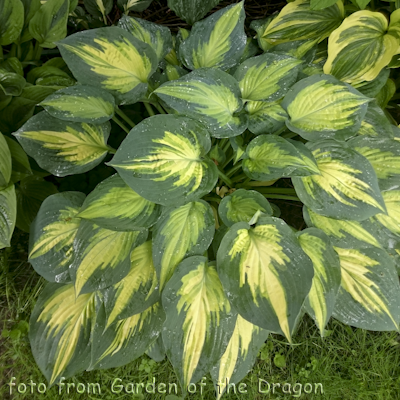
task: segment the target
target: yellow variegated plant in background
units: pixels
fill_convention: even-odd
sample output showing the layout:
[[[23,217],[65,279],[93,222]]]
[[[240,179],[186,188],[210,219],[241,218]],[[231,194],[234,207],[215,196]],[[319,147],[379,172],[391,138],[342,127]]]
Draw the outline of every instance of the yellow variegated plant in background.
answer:
[[[56,44],[78,83],[39,100],[43,109],[14,133],[22,147],[45,170],[59,177],[88,172],[103,162],[110,174],[96,181],[90,194],[61,190],[44,201],[31,228],[29,259],[36,271],[49,281],[38,301],[31,317],[30,341],[36,361],[51,384],[82,371],[124,365],[146,353],[158,361],[167,356],[176,370],[183,393],[210,372],[219,399],[231,383],[238,383],[251,368],[269,333],[282,335],[291,343],[296,341],[296,329],[305,312],[313,318],[323,337],[331,316],[349,325],[374,330],[399,330],[400,316],[400,141],[400,130],[389,113],[390,87],[398,83],[395,64],[400,44],[399,12],[393,12],[389,20],[381,11],[345,8],[346,2],[297,0],[286,5],[278,15],[254,24],[258,44],[246,37],[244,2],[234,3],[199,21],[219,1],[169,1],[170,7],[194,26],[173,36],[168,29],[125,14],[116,26],[75,33]],[[19,164],[13,145],[0,135],[0,246],[7,246],[15,223],[15,207],[21,196],[15,193],[12,166]],[[288,224],[275,203],[275,199],[303,202],[305,229],[300,231]],[[120,1],[126,13],[143,2]],[[142,102],[146,119],[131,121]],[[106,0],[95,13],[101,19],[108,13]]]

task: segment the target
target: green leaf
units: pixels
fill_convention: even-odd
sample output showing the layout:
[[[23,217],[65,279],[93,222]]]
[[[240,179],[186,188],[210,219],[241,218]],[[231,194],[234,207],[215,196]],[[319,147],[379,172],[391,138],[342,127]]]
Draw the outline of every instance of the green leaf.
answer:
[[[6,70],[0,68],[0,88],[5,95],[17,96],[21,95],[22,91],[25,86],[26,82],[23,76],[20,76],[19,74],[11,72],[7,72]]]
[[[31,175],[21,180],[21,182],[16,186],[17,202],[17,215],[16,226],[20,229],[26,232],[30,232],[30,227],[39,210],[42,203],[47,197],[56,193],[57,193],[57,188],[50,182],[46,181],[40,177],[35,175]]]
[[[275,366],[279,368],[285,368],[286,366],[286,357],[280,353],[276,354],[275,355],[273,361]]]
[[[164,211],[153,232],[153,258],[156,270],[160,283],[161,290],[173,274],[178,264],[185,258],[190,256],[203,254],[209,247],[213,238],[215,230],[215,221],[213,212],[211,206],[203,200],[199,200],[195,202],[191,202],[179,207],[170,207]]]
[[[360,8],[361,9],[365,9],[365,7],[372,1],[370,0],[355,0],[355,1]]]
[[[246,105],[246,110],[249,115],[249,124],[248,128],[254,135],[267,134],[272,134],[283,128],[288,117],[286,111],[282,108],[278,102],[249,101]]]
[[[357,131],[357,135],[363,136],[380,137],[393,137],[392,128],[391,124],[380,107],[374,102],[368,104],[367,112],[363,120],[362,120],[360,129]]]
[[[122,179],[117,173],[102,182],[90,193],[83,204],[79,217],[89,220],[104,228],[119,231],[124,231],[137,230],[143,228],[149,228],[155,224],[159,218],[161,210],[160,206],[145,199],[132,190]]]
[[[260,349],[268,338],[269,332],[247,321],[239,315],[237,318],[235,328],[226,350],[217,364],[213,366],[210,372],[212,377],[217,394],[219,400],[226,391],[229,384],[236,384],[242,380],[248,373],[253,366]]]
[[[312,261],[314,269],[314,276],[311,288],[305,303],[305,308],[307,312],[314,320],[320,331],[323,338],[326,326],[333,312],[334,307],[341,280],[341,275],[339,258],[331,244],[328,236],[321,230],[314,228],[309,228],[296,234],[303,250],[309,257]]]
[[[152,257],[152,242],[148,241],[133,250],[130,255],[130,271],[121,281],[103,290],[105,311],[107,316],[105,327],[109,327],[113,323],[143,312],[156,303],[159,299],[158,283]]]
[[[217,168],[213,161],[206,156],[211,146],[210,136],[203,126],[196,121],[182,116],[170,115],[159,115],[144,120],[133,128],[121,145],[109,165],[115,168],[127,184],[142,197],[157,204],[170,205],[199,198],[210,192],[215,186],[217,179]]]
[[[310,9],[313,10],[321,10],[332,6],[338,1],[336,0],[311,0],[310,3]]]
[[[212,9],[219,4],[221,0],[168,0],[168,7],[178,15],[182,19],[191,25],[200,20]]]
[[[159,62],[170,52],[173,46],[171,33],[169,28],[138,18],[134,18],[124,15],[118,22],[119,27],[131,33],[136,38],[152,47],[156,54]]]
[[[205,125],[213,137],[222,138],[237,136],[244,132],[247,127],[247,116],[243,114],[237,114],[243,107],[240,90],[238,83],[232,76],[218,69],[199,69],[174,81],[165,83],[158,88],[155,92],[159,98],[167,104],[167,106],[179,113],[195,119]]]
[[[254,180],[263,181],[267,181],[295,175],[303,175],[318,174],[319,170],[311,154],[309,155],[309,159],[305,159],[299,152],[294,145],[285,139],[275,135],[259,135],[249,143],[246,149],[246,157],[243,163],[243,170],[246,175]]]
[[[30,175],[32,175],[32,171],[30,165],[29,160],[26,154],[20,145],[14,140],[8,137],[4,137],[6,141],[11,154],[12,167],[11,176],[11,182],[15,183]]]
[[[98,125],[83,123],[62,121],[51,116],[43,111],[33,117],[21,128],[14,134],[28,155],[34,158],[40,167],[48,171],[57,176],[64,176],[86,172],[90,170],[100,163],[108,153],[109,148],[106,143],[111,129],[109,122]]]
[[[378,180],[372,166],[367,159],[347,146],[333,140],[326,140],[306,145],[312,152],[320,171],[320,175],[315,175],[303,177],[293,177],[292,179],[297,195],[304,204],[315,212],[327,217],[360,221],[364,220],[378,213],[386,211],[378,184]]]
[[[386,83],[385,85],[375,97],[376,98],[376,102],[380,108],[385,109],[387,106],[389,102],[395,94],[397,89],[396,84],[393,80],[389,78]]]
[[[123,8],[125,14],[128,14],[129,11],[141,12],[145,10],[145,9],[149,7],[153,0],[118,0],[117,3],[120,8]]]
[[[400,312],[400,296],[399,279],[393,262],[389,256],[384,250],[376,248],[352,249],[343,249],[335,247],[335,251],[339,254],[342,276],[341,285],[336,302],[333,317],[346,324],[367,330],[382,331],[399,330]]]
[[[40,8],[41,4],[40,0],[22,0],[23,5],[24,9],[24,20],[23,29],[20,36],[19,41],[21,43],[23,43],[29,41],[33,38],[29,31],[29,23],[30,21],[35,15]]]
[[[37,40],[41,47],[50,48],[56,47],[55,41],[56,42],[64,38],[67,34],[67,25],[69,9],[69,0],[47,0],[34,15],[29,24],[29,31],[33,38]]]
[[[385,214],[377,214],[374,218],[377,220],[389,230],[396,235],[400,237],[400,190],[383,191],[382,194],[387,211],[387,215]]]
[[[390,34],[387,34],[388,24],[388,20],[384,14],[367,10],[363,10],[352,14],[344,20],[340,27],[330,35],[328,45],[328,58],[324,66],[324,73],[333,75],[337,78],[344,82],[355,84],[365,81],[371,81],[376,78],[384,67],[389,64],[392,58],[397,52],[399,45],[398,39]]]
[[[122,232],[112,231],[98,226],[89,221],[82,221],[79,227],[74,242],[74,249],[75,255],[70,270],[71,277],[75,284],[75,288],[77,296],[82,293],[87,293],[114,285],[126,276],[130,270],[130,254],[133,249],[144,242],[147,238],[148,232],[145,230],[140,231]]]
[[[111,92],[119,104],[133,104],[146,94],[148,78],[155,72],[157,65],[157,56],[153,49],[147,44],[137,39],[130,33],[118,27],[106,27],[80,32],[69,36],[58,44],[62,56],[75,77],[79,82],[92,85]]]
[[[238,80],[242,95],[243,100],[262,101],[266,101],[270,102],[278,100],[283,97],[292,85],[296,82],[299,71],[301,68],[302,61],[282,54],[272,53],[266,53],[259,56],[250,58],[242,63],[235,72],[234,77]]]
[[[59,89],[59,87],[47,86],[35,85],[31,85],[33,86],[25,86],[23,90],[21,95],[23,98],[28,99],[37,104],[44,100],[49,96]]]
[[[51,386],[58,381],[61,377],[68,378],[88,368],[90,364],[90,354],[91,350],[90,335],[95,323],[96,309],[95,294],[90,293],[75,297],[74,284],[64,285],[52,283],[46,285],[39,297],[31,316],[30,321],[29,337],[33,355],[38,366]]]
[[[33,115],[36,104],[36,102],[22,97],[14,97],[9,104],[5,108],[0,111],[0,131],[5,134],[10,134],[14,132],[18,129]]]
[[[272,216],[273,211],[267,199],[263,195],[256,191],[252,190],[238,189],[231,194],[223,198],[218,208],[218,212],[221,219],[224,224],[229,227],[239,222],[245,222],[249,223],[253,216],[259,211],[269,216]]]
[[[342,1],[340,0],[333,5],[323,10],[311,10],[309,1],[303,0],[296,0],[286,5],[272,22],[267,25],[265,30],[260,36],[262,40],[271,45],[275,45],[287,42],[303,40],[311,40],[315,44],[320,42],[329,36],[341,23],[345,15],[345,11]]]
[[[332,138],[343,141],[353,136],[359,130],[362,121],[367,111],[368,104],[371,100],[363,95],[355,89],[331,76],[327,75],[314,75],[300,81],[293,86],[285,97],[281,104],[288,114],[289,118],[286,122],[287,127],[307,140],[312,141],[316,141],[322,139]]]
[[[40,104],[50,115],[58,119],[68,121],[92,123],[101,124],[111,119],[114,115],[115,101],[111,94],[101,89],[89,86],[77,85],[60,90],[51,95],[44,100]]]
[[[400,188],[400,143],[391,138],[381,137],[368,137],[367,136],[354,138],[348,142],[348,145],[367,159],[371,164],[378,178],[380,190],[391,190]]]
[[[106,17],[111,11],[113,7],[113,1],[111,0],[84,0],[84,5],[86,10],[92,15],[96,17],[102,17],[106,24],[107,19],[106,18]]]
[[[311,287],[313,275],[313,269],[312,262],[303,251],[293,231],[283,220],[272,217],[261,217],[254,228],[243,222],[233,225],[223,239],[217,254],[218,271],[225,291],[233,308],[245,319],[260,327],[269,331],[285,335],[290,342],[304,301]]]
[[[16,196],[15,189],[14,185],[9,185],[6,189],[0,190],[0,249],[11,246],[11,238],[15,227],[17,211]]]
[[[106,325],[104,311],[99,312],[92,336],[92,361],[90,369],[105,369],[118,367],[129,363],[143,355],[147,348],[156,340],[162,329],[162,325],[165,319],[165,315],[160,303],[156,303],[141,313],[136,314],[130,317],[119,320],[114,324],[110,326]]]
[[[239,62],[246,47],[247,39],[244,29],[245,16],[244,5],[243,1],[237,4],[233,4],[214,13],[202,21],[195,23],[190,33],[189,37],[182,42],[179,47],[179,56],[183,64],[188,68],[192,70],[202,68],[218,68],[226,70],[234,66]]]
[[[64,282],[70,280],[69,273],[69,268],[72,264],[73,252],[73,242],[77,232],[80,223],[80,219],[77,215],[85,197],[83,193],[75,192],[64,192],[47,197],[43,202],[35,219],[31,227],[29,249],[29,260],[36,272],[51,282]]]
[[[12,170],[12,158],[10,150],[5,136],[0,133],[0,190],[8,185],[10,182]]]
[[[316,227],[323,231],[329,238],[331,243],[335,246],[343,248],[358,248],[374,246],[380,248],[382,247],[381,241],[377,229],[377,224],[368,219],[361,221],[338,219],[325,217],[314,212],[310,209],[304,206],[303,211],[304,219],[308,227]]]
[[[215,267],[212,263],[209,264],[206,258],[201,256],[195,256],[187,259],[182,262],[169,282],[163,292],[162,303],[166,313],[166,319],[162,333],[167,355],[176,372],[183,391],[185,393],[189,383],[195,383],[217,363],[225,351],[229,340],[235,327],[236,315],[231,311],[231,307],[225,295]]]
[[[0,0],[0,46],[9,45],[17,40],[22,30],[24,22],[24,6],[21,0]]]

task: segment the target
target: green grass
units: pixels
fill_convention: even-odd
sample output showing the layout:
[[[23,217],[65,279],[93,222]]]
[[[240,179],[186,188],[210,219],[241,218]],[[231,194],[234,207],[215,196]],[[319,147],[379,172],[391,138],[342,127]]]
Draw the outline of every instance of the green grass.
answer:
[[[273,334],[263,348],[252,370],[242,382],[246,384],[247,393],[223,395],[227,399],[310,399],[389,400],[400,399],[400,350],[399,335],[395,332],[370,332],[350,327],[333,320],[329,324],[330,335],[324,339],[320,338],[317,329],[310,318],[305,317],[294,338],[294,345],[288,345],[283,338]],[[65,383],[75,383],[75,390],[71,387],[68,395],[66,385],[60,395],[58,387],[47,388],[46,393],[40,394],[34,386],[32,394],[28,385],[26,394],[18,394],[15,386],[11,396],[8,384],[13,376],[16,385],[23,383],[27,385],[31,380],[35,383],[47,383],[36,365],[32,356],[27,336],[27,322],[38,294],[44,283],[26,262],[26,250],[27,236],[17,231],[12,249],[0,250],[0,312],[1,330],[4,337],[0,337],[0,399],[58,399],[62,400],[93,399],[99,400],[130,399],[171,399],[165,394],[149,394],[144,390],[141,395],[111,392],[112,382],[117,378],[122,379],[116,384],[143,383],[151,382],[154,376],[157,385],[161,383],[177,383],[177,378],[170,363],[166,360],[158,364],[145,356],[123,367],[108,370],[84,372],[74,378],[67,379]],[[214,390],[209,374],[202,396],[198,384],[196,394],[189,395],[188,399],[214,399]],[[324,394],[307,394],[303,391],[306,383],[314,384],[322,383]],[[272,383],[290,383],[292,394],[284,394],[276,385],[275,394],[272,393]],[[267,381],[271,384],[270,393],[259,393],[258,388],[259,379]],[[102,395],[86,393],[88,383],[99,383]],[[304,385],[300,397],[294,397],[295,392],[300,393],[300,384]],[[81,389],[85,388],[85,392],[81,394],[77,393],[77,385]],[[262,389],[266,390],[267,386],[262,384]]]

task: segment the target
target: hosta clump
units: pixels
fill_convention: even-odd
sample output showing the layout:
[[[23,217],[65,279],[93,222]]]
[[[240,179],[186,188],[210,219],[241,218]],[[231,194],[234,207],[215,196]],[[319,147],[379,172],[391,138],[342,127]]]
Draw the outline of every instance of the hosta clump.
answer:
[[[86,197],[78,192],[65,192],[49,197],[43,204],[31,230],[30,261],[37,272],[50,281],[40,297],[31,318],[30,341],[36,361],[51,384],[86,369],[109,368],[125,364],[145,353],[159,360],[164,352],[175,367],[183,392],[210,371],[213,382],[238,382],[247,374],[269,332],[284,335],[290,342],[305,311],[314,319],[322,335],[331,316],[350,325],[375,330],[398,330],[400,319],[399,261],[400,251],[400,136],[375,101],[383,84],[371,91],[371,81],[386,70],[379,54],[368,74],[354,72],[356,88],[350,78],[322,73],[335,64],[323,57],[323,39],[349,26],[340,1],[322,11],[311,10],[308,2],[298,0],[286,6],[276,18],[257,28],[258,44],[245,38],[243,2],[221,10],[173,38],[165,28],[125,16],[119,26],[76,33],[57,44],[79,84],[56,93],[42,102],[44,109],[15,133],[22,146],[42,167],[59,176],[86,172],[104,161],[117,172],[101,183]],[[272,199],[278,198],[303,201],[306,229],[299,232],[284,221]],[[107,144],[111,121],[126,130],[127,135],[116,151]],[[131,103],[143,102],[150,116],[134,126],[128,115]],[[307,13],[314,15],[308,24],[298,22]],[[336,51],[328,40],[328,54],[331,59]],[[377,15],[365,10],[363,22]],[[282,178],[294,186],[274,184]],[[369,96],[362,92],[369,84]]]

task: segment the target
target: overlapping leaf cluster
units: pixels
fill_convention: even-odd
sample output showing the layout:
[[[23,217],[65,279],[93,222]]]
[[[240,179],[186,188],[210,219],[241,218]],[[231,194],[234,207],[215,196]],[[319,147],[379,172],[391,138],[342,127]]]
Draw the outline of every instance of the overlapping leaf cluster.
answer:
[[[61,53],[79,84],[56,92],[41,103],[44,109],[14,134],[24,149],[41,167],[58,176],[87,172],[112,154],[107,164],[118,172],[101,183],[87,197],[77,192],[58,193],[45,200],[31,229],[30,260],[35,270],[49,281],[31,316],[30,344],[37,362],[51,384],[86,369],[122,366],[146,352],[157,359],[165,352],[176,370],[183,391],[209,371],[216,386],[218,382],[237,382],[246,375],[269,332],[282,334],[290,341],[304,311],[313,317],[322,334],[331,315],[347,324],[373,330],[399,330],[400,317],[400,291],[398,274],[400,250],[400,129],[390,123],[377,101],[389,78],[387,66],[399,47],[397,12],[393,12],[390,24],[379,12],[359,11],[346,18],[341,0],[321,11],[311,10],[309,2],[298,0],[287,5],[276,18],[256,24],[258,44],[245,36],[243,2],[224,8],[173,37],[166,28],[124,15],[116,27],[101,28],[72,35],[57,43]],[[107,144],[112,120],[124,128],[132,122],[123,112],[136,102],[144,102],[150,116],[132,128],[116,151]],[[308,229],[298,232],[279,218],[279,209],[266,199],[280,198],[299,199],[304,205],[304,216]],[[280,178],[291,178],[294,189],[272,186]],[[358,34],[369,46],[352,46]],[[354,64],[355,51],[369,63]]]

